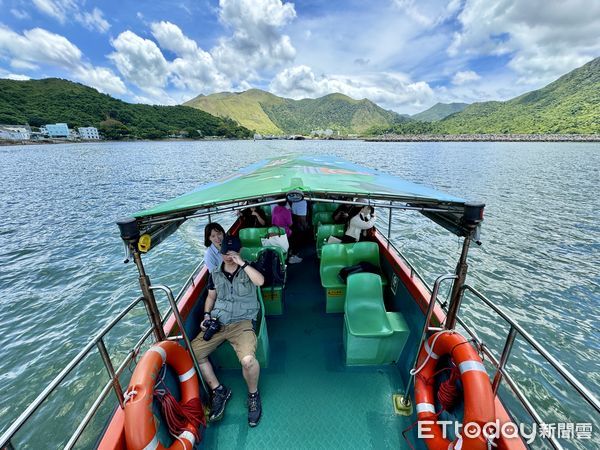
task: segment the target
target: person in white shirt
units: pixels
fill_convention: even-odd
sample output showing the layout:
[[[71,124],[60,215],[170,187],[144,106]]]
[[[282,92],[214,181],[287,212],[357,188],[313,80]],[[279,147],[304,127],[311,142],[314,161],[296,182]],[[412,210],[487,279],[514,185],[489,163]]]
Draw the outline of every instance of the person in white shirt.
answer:
[[[363,234],[374,226],[376,218],[374,208],[369,205],[364,206],[358,211],[352,214],[342,240],[343,243],[351,243],[358,242]]]

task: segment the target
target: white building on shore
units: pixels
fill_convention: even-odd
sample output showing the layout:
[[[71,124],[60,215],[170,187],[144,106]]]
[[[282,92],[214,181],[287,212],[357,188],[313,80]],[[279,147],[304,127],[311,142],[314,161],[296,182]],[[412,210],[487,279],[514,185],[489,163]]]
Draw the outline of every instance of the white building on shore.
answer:
[[[86,140],[99,140],[100,136],[97,128],[93,127],[79,127],[78,130],[81,139]]]
[[[31,130],[29,125],[0,125],[0,139],[19,141],[25,140],[29,140],[31,137]]]
[[[59,123],[55,124],[48,124],[41,127],[40,128],[41,133],[51,138],[69,138],[70,132],[67,124],[63,123]]]

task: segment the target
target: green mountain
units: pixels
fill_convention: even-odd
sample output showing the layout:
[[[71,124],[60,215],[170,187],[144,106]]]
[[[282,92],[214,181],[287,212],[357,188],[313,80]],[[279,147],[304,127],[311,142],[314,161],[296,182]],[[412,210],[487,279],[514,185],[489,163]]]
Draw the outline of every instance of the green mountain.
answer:
[[[399,134],[600,134],[600,58],[596,58],[583,66],[572,71],[541,89],[530,92],[504,102],[493,101],[470,104],[463,111],[452,114],[438,122],[411,122],[398,124],[387,128],[374,128],[368,131],[372,134],[394,133]]]
[[[21,81],[0,79],[0,123],[9,124],[21,124],[28,123],[34,127],[49,123],[66,123],[72,128],[80,126],[96,126],[107,139],[115,139],[128,137],[152,139],[166,137],[172,134],[187,133],[189,137],[217,136],[243,138],[251,136],[250,131],[240,126],[231,120],[216,117],[202,111],[184,106],[155,106],[139,104],[131,104],[115,99],[92,88],[62,79],[48,78],[50,79]]]
[[[419,121],[429,122],[433,122],[438,121],[454,113],[459,112],[465,109],[469,105],[466,103],[438,103],[430,108],[417,114],[411,116],[411,119]]]
[[[308,134],[312,131],[330,129],[345,134],[362,133],[375,126],[390,126],[396,123],[410,120],[394,112],[385,110],[367,99],[356,100],[341,94],[332,94],[316,99],[295,100],[279,97],[261,90],[252,89],[241,93],[223,93],[197,97],[184,105],[192,106],[222,117],[229,117],[244,126],[264,134]]]
[[[252,89],[247,91],[239,93],[226,92],[214,94],[207,96],[201,95],[184,103],[184,106],[188,106],[202,110],[216,116],[233,119],[241,125],[251,130],[255,130],[264,134],[283,134],[283,131],[274,124],[263,109],[262,105],[268,105],[281,103],[286,100],[264,91],[256,89]]]
[[[574,70],[541,89],[530,92],[505,102],[492,102],[476,103],[466,108],[461,112],[450,116],[440,122],[443,131],[449,133],[567,133],[583,134],[600,133],[600,58],[596,58],[583,66]]]

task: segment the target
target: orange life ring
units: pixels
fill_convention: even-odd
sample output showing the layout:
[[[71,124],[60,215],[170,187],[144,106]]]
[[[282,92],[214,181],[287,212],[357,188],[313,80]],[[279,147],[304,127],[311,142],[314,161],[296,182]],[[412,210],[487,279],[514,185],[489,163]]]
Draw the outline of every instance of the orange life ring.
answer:
[[[415,380],[415,401],[418,421],[433,421],[432,425],[427,423],[427,433],[434,436],[424,439],[429,450],[448,450],[452,449],[473,450],[487,450],[487,441],[482,432],[479,436],[472,436],[473,432],[467,433],[462,432],[460,436],[453,442],[443,437],[442,427],[437,423],[438,415],[435,411],[435,405],[434,384],[426,382],[434,376],[439,357],[445,355],[450,355],[459,370],[464,392],[464,411],[463,426],[470,423],[476,423],[481,429],[486,424],[495,422],[495,403],[490,381],[482,362],[476,350],[458,332],[441,331],[433,335],[424,342],[419,354],[417,367],[421,368]]]
[[[199,381],[190,355],[182,346],[173,341],[163,341],[150,348],[143,356],[137,365],[132,376],[127,390],[129,397],[125,404],[125,415],[124,426],[127,449],[132,450],[149,448],[161,450],[165,448],[158,441],[157,428],[152,411],[153,394],[157,377],[162,366],[166,363],[175,370],[179,378],[181,394],[181,402],[185,403],[192,399],[200,397],[199,390]],[[171,450],[192,450],[195,444],[194,429],[193,425],[188,423],[184,432],[183,431],[169,448]]]

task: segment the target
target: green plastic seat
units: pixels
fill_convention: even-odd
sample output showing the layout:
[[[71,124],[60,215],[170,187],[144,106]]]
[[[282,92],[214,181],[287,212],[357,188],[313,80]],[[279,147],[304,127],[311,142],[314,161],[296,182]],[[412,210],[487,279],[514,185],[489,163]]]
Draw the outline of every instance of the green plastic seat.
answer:
[[[379,275],[368,273],[357,273],[349,276],[347,286],[343,335],[346,365],[375,365],[390,364],[396,362],[400,356],[410,334],[410,330],[406,321],[401,313],[393,312],[387,312],[384,305],[382,285]]]
[[[268,223],[271,223],[272,212],[271,205],[264,205],[260,207],[264,212],[268,220]]]
[[[335,203],[325,202],[315,202],[312,206],[312,211],[313,215],[320,212],[332,212],[336,210],[339,205]]]
[[[271,234],[275,233],[276,234],[281,235],[285,234],[285,229],[282,227],[272,226],[267,228],[267,234]]]
[[[350,260],[350,265],[354,265],[363,262],[368,262],[376,266],[380,267],[379,252],[379,247],[377,243],[368,241],[356,242],[358,243],[353,244],[351,251],[349,252]]]
[[[322,247],[326,244],[329,237],[334,236],[340,238],[343,236],[346,227],[342,224],[322,224],[317,228],[316,240],[316,244],[317,254],[319,258],[321,257]]]
[[[344,267],[348,266],[349,260],[348,256],[347,245],[343,244],[330,244],[322,247],[322,254],[320,266],[321,285],[326,288],[331,287],[345,286],[338,276],[339,271]]]
[[[378,275],[370,273],[359,273],[348,276],[345,309],[346,318],[348,330],[352,335],[367,337],[387,336],[391,335],[393,331],[387,318],[383,300],[383,295],[380,277]]]
[[[326,298],[326,312],[331,313],[338,313],[343,312],[346,286],[341,280],[338,275],[340,270],[344,267],[348,266],[349,260],[347,249],[350,244],[329,244],[322,247],[320,270],[321,283],[325,290]]]
[[[243,247],[261,247],[262,245],[261,239],[267,236],[268,228],[264,227],[259,227],[257,228],[243,228],[239,230],[239,237]]]
[[[321,211],[323,212],[318,212],[312,215],[312,223],[314,227],[315,227],[320,224],[332,224],[334,223],[331,211]]]

